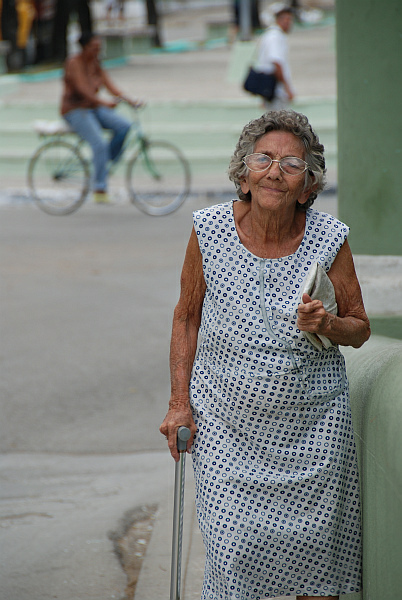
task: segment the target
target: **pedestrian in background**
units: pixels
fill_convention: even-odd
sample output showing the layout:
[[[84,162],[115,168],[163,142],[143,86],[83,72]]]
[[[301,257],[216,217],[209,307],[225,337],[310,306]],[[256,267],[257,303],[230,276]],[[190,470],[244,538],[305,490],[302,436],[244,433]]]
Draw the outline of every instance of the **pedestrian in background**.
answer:
[[[0,0],[0,40],[9,42],[9,49],[7,50],[6,61],[8,71],[11,71],[21,66],[18,55],[17,42],[18,20],[16,6],[14,0]]]
[[[92,32],[92,17],[90,7],[89,0],[57,0],[56,3],[53,27],[52,46],[53,60],[63,62],[68,54],[67,34],[70,18],[72,13],[76,13],[80,27],[81,33],[86,32]]]
[[[52,41],[53,33],[53,27],[55,12],[55,0],[35,0],[36,19],[35,26],[36,50],[35,63],[39,63],[52,60],[53,55]]]
[[[106,17],[108,21],[111,21],[113,16],[117,13],[121,22],[124,20],[124,16],[125,0],[107,0],[106,5]]]
[[[287,108],[289,104],[294,98],[294,93],[291,78],[291,71],[289,61],[289,53],[287,36],[290,31],[293,24],[294,14],[293,10],[289,5],[283,4],[276,4],[274,10],[275,24],[269,27],[261,37],[258,44],[258,55],[254,67],[256,71],[275,75],[277,82],[275,90],[275,95],[271,103],[264,98],[264,109],[269,110]]]
[[[251,28],[254,33],[261,29],[260,16],[260,4],[259,0],[250,0],[249,7],[250,5],[250,20]],[[234,0],[232,3],[233,23],[234,21],[233,30],[233,39],[235,39],[240,29],[241,14],[241,10],[240,6],[241,0]]]

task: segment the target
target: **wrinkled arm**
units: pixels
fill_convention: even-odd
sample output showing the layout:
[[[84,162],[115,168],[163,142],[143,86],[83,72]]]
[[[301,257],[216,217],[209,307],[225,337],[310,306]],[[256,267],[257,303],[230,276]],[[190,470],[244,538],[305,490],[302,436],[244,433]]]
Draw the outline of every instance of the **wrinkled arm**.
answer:
[[[177,431],[180,425],[187,426],[192,433],[187,445],[187,450],[190,450],[196,429],[193,419],[190,405],[189,388],[191,373],[197,346],[198,332],[201,321],[202,308],[206,287],[202,267],[202,257],[195,232],[193,228],[187,249],[181,276],[181,291],[179,301],[174,312],[170,352],[171,394],[168,412],[160,428],[161,433],[167,436],[169,449],[174,459],[178,461],[179,455],[177,448]]]
[[[370,337],[370,324],[365,311],[360,287],[355,270],[349,243],[345,241],[328,273],[335,289],[336,300],[338,305],[338,316],[326,312],[320,300],[312,300],[307,294],[303,295],[302,303],[298,308],[298,320],[297,325],[301,331],[306,331],[326,336],[334,343],[346,346],[360,347]]]

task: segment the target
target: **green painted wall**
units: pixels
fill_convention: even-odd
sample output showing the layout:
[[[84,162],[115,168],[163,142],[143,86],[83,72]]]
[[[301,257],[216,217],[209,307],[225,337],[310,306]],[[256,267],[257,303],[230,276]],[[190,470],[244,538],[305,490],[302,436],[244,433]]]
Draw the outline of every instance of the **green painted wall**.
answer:
[[[338,116],[338,197],[340,218],[351,226],[350,242],[353,252],[359,254],[402,255],[402,0],[336,0],[337,38]]]
[[[379,336],[373,336],[361,349],[341,348],[345,356],[350,387],[350,393],[355,436],[358,450],[362,495],[363,535],[363,590],[361,594],[341,597],[350,600],[395,600],[401,597],[402,583],[402,382],[402,342]]]

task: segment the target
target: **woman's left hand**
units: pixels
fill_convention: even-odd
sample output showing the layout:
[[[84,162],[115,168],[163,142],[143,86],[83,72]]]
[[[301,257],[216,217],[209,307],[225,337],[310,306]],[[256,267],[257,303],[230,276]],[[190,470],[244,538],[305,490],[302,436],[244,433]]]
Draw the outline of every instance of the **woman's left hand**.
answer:
[[[321,300],[312,300],[308,294],[303,294],[302,298],[302,302],[298,307],[298,312],[297,327],[302,331],[324,335],[328,328],[329,320],[331,316],[325,309]]]
[[[334,344],[358,348],[370,337],[370,324],[364,308],[360,287],[355,270],[351,250],[346,240],[337,255],[328,273],[335,290],[338,314],[334,315],[325,311],[323,304],[320,300],[312,300],[308,294],[303,294],[302,302],[298,307],[298,313],[297,326],[299,330],[326,336]]]

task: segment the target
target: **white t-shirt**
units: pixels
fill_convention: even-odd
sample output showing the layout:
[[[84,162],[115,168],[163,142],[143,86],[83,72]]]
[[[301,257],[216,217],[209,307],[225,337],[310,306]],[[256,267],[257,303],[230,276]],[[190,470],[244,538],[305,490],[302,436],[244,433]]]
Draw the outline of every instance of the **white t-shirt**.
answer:
[[[273,25],[264,33],[260,39],[258,47],[258,56],[254,68],[258,71],[266,73],[273,73],[275,69],[274,63],[280,64],[285,79],[291,88],[291,72],[288,57],[288,46],[287,35],[278,25]],[[289,100],[283,84],[278,82],[275,93],[275,96],[282,100]]]

